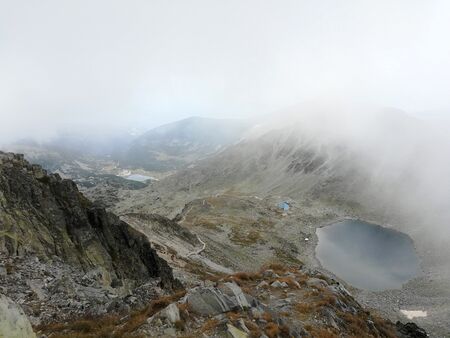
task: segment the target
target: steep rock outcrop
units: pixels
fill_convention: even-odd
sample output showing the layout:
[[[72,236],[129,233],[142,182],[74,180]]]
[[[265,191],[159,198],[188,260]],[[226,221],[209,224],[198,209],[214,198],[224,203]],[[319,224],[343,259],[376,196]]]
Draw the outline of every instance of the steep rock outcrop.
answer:
[[[45,260],[57,256],[67,263],[84,271],[100,267],[105,272],[107,285],[120,285],[126,280],[138,284],[150,278],[160,277],[163,286],[169,288],[178,287],[179,283],[173,279],[172,271],[165,261],[158,257],[145,236],[135,230],[116,216],[94,205],[79,192],[74,182],[60,178],[57,174],[48,175],[40,166],[29,164],[21,155],[0,152],[0,251],[11,256],[33,254]]]

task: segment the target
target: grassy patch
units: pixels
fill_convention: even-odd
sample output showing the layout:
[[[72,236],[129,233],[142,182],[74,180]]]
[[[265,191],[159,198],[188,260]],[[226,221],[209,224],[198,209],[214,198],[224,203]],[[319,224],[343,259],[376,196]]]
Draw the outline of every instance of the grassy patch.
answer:
[[[237,244],[244,245],[251,245],[264,242],[263,241],[263,239],[259,231],[252,229],[248,231],[244,230],[241,225],[235,225],[231,227],[231,229],[230,240],[235,243]]]
[[[290,253],[285,250],[281,248],[274,248],[275,253],[275,257],[276,257],[278,261],[285,262],[286,262],[286,264],[292,265],[303,266],[304,264],[303,262]]]

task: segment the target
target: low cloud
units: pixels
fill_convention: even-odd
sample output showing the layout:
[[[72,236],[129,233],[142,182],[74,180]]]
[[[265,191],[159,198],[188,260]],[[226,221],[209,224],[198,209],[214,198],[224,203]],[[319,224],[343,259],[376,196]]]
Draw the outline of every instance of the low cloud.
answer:
[[[445,15],[450,10],[448,1],[350,1],[343,3],[332,1],[317,3],[293,1],[212,1],[208,0],[182,1],[107,1],[103,0],[64,2],[53,0],[36,1],[5,2],[0,5],[0,133],[2,140],[24,137],[47,137],[59,131],[76,127],[100,130],[137,126],[153,127],[159,124],[191,115],[222,117],[252,117],[269,113],[311,98],[336,97],[401,108],[411,112],[449,111],[448,93],[450,88],[450,47],[447,41],[450,24]]]

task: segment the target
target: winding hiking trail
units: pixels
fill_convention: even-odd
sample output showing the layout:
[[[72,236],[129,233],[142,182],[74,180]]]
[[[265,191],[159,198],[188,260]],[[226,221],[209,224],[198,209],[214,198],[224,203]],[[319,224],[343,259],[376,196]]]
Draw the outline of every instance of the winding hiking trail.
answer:
[[[200,237],[197,235],[196,234],[197,238],[202,245],[202,249],[201,247],[199,250],[188,253],[186,257],[189,257],[193,255],[198,255],[206,249],[206,243],[202,241]]]

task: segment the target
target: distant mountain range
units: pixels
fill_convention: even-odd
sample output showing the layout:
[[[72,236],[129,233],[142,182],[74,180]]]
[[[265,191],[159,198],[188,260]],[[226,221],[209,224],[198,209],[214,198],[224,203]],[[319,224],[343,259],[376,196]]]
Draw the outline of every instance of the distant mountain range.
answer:
[[[167,124],[153,129],[136,138],[125,151],[121,157],[121,165],[128,167],[138,167],[153,171],[173,170],[182,168],[198,160],[222,150],[226,147],[238,141],[250,127],[249,121],[226,119],[216,119],[197,117],[192,117],[186,119]]]
[[[63,171],[69,169],[67,174],[72,178],[77,178],[78,173],[85,168],[80,167],[76,162],[109,161],[122,168],[133,169],[142,169],[150,171],[166,171],[184,168],[198,160],[220,151],[239,140],[251,126],[251,122],[244,120],[219,119],[192,117],[152,129],[140,135],[129,133],[115,134],[106,136],[75,134],[61,135],[54,139],[41,143],[31,140],[22,140],[4,147],[4,150],[24,153],[27,159],[39,164],[51,171]]]

